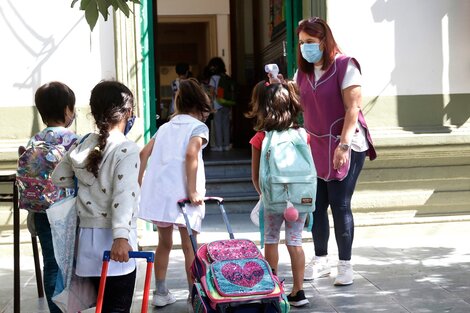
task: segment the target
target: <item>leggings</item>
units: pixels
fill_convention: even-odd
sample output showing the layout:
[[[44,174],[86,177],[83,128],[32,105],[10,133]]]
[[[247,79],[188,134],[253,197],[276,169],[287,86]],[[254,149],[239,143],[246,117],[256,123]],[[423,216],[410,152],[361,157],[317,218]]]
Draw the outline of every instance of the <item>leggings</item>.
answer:
[[[334,225],[335,236],[339,254],[339,260],[343,260],[347,261],[351,259],[352,246],[354,234],[354,222],[351,207],[351,200],[356,184],[359,175],[362,169],[366,156],[366,152],[359,152],[351,151],[350,169],[348,175],[341,181],[334,180],[327,182],[319,178],[317,182],[317,198],[315,203],[316,209],[313,214],[314,218],[312,234],[316,256],[326,256],[328,253],[328,243],[330,232],[327,208],[331,206]]]
[[[131,308],[135,284],[136,276],[136,268],[134,271],[128,274],[120,276],[108,276],[106,280],[102,311],[104,313],[129,313]],[[97,293],[98,292],[100,280],[100,277],[90,277],[95,287]]]

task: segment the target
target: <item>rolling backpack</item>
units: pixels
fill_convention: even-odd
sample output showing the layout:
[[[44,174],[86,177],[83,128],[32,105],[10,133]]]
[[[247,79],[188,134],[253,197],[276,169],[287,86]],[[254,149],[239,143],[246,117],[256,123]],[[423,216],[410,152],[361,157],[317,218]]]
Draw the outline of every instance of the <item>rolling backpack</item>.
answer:
[[[178,202],[183,214],[195,256],[190,270],[195,279],[191,294],[191,302],[194,313],[288,313],[290,308],[288,301],[283,288],[283,284],[273,272],[254,242],[247,239],[235,239],[223,205],[223,198],[210,197],[203,200],[207,203],[213,201],[218,204],[230,238],[226,240],[218,240],[202,245],[198,248],[186,212],[185,204],[190,201],[186,199]]]

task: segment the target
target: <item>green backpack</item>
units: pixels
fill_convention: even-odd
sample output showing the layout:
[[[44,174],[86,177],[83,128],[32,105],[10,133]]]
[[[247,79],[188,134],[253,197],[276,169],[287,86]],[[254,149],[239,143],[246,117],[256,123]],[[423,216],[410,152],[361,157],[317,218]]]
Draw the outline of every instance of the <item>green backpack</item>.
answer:
[[[216,92],[216,99],[219,104],[226,107],[230,107],[236,105],[236,85],[235,81],[231,77],[226,74],[221,74],[220,77]]]
[[[259,183],[262,194],[262,200],[266,211],[270,212],[283,213],[287,206],[287,200],[292,203],[299,213],[312,213],[315,209],[315,202],[317,179],[316,171],[310,148],[306,141],[307,137],[305,129],[301,128],[297,129],[290,129],[283,131],[271,131],[267,132],[262,144],[262,148],[260,162]]]

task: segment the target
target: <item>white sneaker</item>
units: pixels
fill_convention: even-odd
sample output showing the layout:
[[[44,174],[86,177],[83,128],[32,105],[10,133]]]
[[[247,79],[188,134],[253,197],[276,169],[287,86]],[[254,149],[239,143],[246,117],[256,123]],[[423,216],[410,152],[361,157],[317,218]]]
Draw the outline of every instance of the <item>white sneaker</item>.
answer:
[[[176,299],[173,294],[169,291],[168,291],[167,295],[156,294],[155,290],[153,294],[152,305],[158,307],[162,307],[176,302]]]
[[[310,262],[305,266],[304,280],[307,281],[313,280],[318,278],[325,277],[329,276],[331,272],[331,268],[328,263],[328,259],[327,256],[314,256]]]
[[[339,260],[337,268],[338,273],[336,278],[334,282],[334,285],[338,286],[342,286],[349,285],[353,284],[353,270],[350,261]]]

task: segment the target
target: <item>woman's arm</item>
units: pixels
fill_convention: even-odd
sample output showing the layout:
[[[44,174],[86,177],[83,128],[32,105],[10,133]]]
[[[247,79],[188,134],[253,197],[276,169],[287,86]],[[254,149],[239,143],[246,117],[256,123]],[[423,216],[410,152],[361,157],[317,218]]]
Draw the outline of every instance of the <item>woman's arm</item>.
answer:
[[[343,128],[341,135],[341,144],[346,144],[350,145],[357,126],[356,126],[359,114],[362,104],[362,97],[361,86],[354,85],[347,88],[342,91],[343,102],[345,106],[345,114]],[[335,152],[333,163],[335,169],[339,169],[343,164],[345,164],[349,156],[349,151],[338,147]]]
[[[139,185],[142,185],[142,182],[143,176],[145,172],[148,160],[152,152],[154,146],[155,140],[153,137],[144,147],[141,151],[139,155],[140,159],[140,166],[138,178]]]
[[[252,170],[251,168],[252,174],[252,181],[255,188],[257,192],[261,195],[261,192],[259,184],[259,168],[260,164],[261,150],[258,149],[252,146]]]
[[[189,140],[186,152],[185,161],[185,167],[187,179],[187,185],[188,195],[189,199],[193,205],[201,205],[203,202],[203,197],[198,194],[196,187],[197,176],[198,162],[198,154],[206,140],[201,137],[195,136]]]

